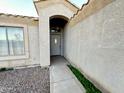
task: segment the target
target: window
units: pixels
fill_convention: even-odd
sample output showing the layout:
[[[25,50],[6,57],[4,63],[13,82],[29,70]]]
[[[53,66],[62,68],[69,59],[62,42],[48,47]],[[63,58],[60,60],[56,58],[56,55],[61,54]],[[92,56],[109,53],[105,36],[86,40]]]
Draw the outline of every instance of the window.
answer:
[[[15,56],[24,55],[25,54],[24,39],[24,32],[23,34],[24,28],[22,27],[23,28],[19,27],[0,27],[0,57],[5,56]]]

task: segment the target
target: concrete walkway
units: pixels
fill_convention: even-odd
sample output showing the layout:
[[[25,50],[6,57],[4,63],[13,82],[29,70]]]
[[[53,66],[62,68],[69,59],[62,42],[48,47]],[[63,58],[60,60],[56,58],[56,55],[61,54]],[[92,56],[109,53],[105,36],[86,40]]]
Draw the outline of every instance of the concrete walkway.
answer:
[[[68,63],[67,62],[63,57],[57,56],[56,57],[52,57],[51,60],[50,75],[50,82],[51,86],[50,84],[51,88],[50,87],[51,92],[49,93],[85,93],[83,88],[81,88],[74,78],[75,78],[71,72],[69,70],[67,66]]]

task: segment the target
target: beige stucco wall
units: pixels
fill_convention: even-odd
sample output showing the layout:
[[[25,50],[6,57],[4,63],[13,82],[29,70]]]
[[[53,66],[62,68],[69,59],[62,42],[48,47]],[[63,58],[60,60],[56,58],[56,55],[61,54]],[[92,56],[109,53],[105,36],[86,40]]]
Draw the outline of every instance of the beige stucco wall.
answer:
[[[27,31],[27,35],[25,35],[25,37],[26,41],[25,39],[26,45],[29,47],[26,49],[26,53],[29,54],[25,56],[27,57],[23,58],[24,57],[20,58],[19,56],[14,58],[14,59],[10,57],[11,59],[12,60],[6,58],[10,58],[8,57],[4,58],[5,60],[0,61],[0,68],[3,67],[16,67],[21,66],[32,65],[36,65],[40,64],[39,51],[39,38],[38,34],[39,36],[38,25],[38,21],[33,21],[33,20],[26,17],[24,18],[11,16],[1,15],[0,18],[0,26],[18,26],[16,27],[20,26],[25,27],[25,28]]]
[[[123,93],[124,91],[124,87],[123,89],[124,83],[124,4],[124,0],[113,0],[113,2],[106,6],[102,9],[86,18],[79,21],[79,22],[72,26],[70,26],[74,20],[69,23],[65,32],[65,50],[64,54],[67,59],[71,62],[76,65],[88,76],[96,81],[100,84],[106,89],[110,91],[112,93]]]
[[[49,23],[50,17],[58,15],[63,16],[69,18],[71,18],[73,15],[75,13],[62,3],[60,2],[55,2],[52,4],[51,5],[42,7],[41,5],[42,5],[42,2],[38,2],[41,3],[41,4],[36,4],[38,10],[39,16],[39,33],[40,49],[40,58],[41,66],[46,66],[50,65],[50,32]],[[45,2],[44,0],[43,2]]]
[[[8,15],[0,15],[0,25],[3,26],[3,25],[8,26],[23,26],[26,31],[25,40],[26,38],[26,55],[19,57],[21,56],[13,57],[9,57],[11,56],[4,58],[5,57],[1,58],[0,56],[0,68],[3,67],[14,67],[19,66],[32,65],[39,64],[42,66],[49,66],[50,64],[50,44],[49,21],[50,17],[58,15],[63,16],[69,19],[70,18],[74,15],[73,14],[78,10],[74,6],[67,2],[63,0],[55,0],[57,1],[52,0],[50,1],[43,1],[35,3],[38,11],[37,11],[39,15],[39,21],[35,21],[31,18],[18,16]]]

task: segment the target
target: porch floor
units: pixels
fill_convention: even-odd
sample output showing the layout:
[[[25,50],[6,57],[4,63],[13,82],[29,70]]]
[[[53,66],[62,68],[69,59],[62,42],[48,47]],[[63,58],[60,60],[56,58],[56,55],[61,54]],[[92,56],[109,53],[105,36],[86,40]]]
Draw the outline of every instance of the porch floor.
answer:
[[[86,93],[83,91],[85,91],[84,89],[80,87],[78,83],[76,82],[75,78],[71,72],[69,70],[67,66],[68,63],[63,57],[59,56],[54,56],[56,57],[52,57],[51,60],[50,75],[50,88],[51,86],[50,90],[51,92],[49,93]]]

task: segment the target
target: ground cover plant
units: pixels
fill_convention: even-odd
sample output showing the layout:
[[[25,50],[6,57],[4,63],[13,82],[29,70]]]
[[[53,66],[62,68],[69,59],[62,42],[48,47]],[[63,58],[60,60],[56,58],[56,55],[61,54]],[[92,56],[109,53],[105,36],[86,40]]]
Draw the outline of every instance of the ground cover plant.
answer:
[[[91,83],[80,71],[71,65],[68,65],[68,66],[72,72],[73,72],[76,77],[84,87],[86,89],[86,93],[103,93]]]

